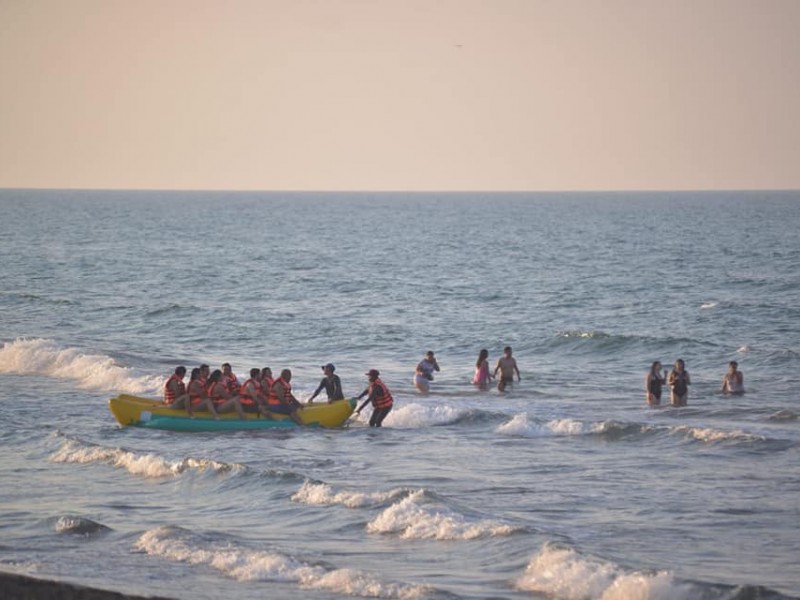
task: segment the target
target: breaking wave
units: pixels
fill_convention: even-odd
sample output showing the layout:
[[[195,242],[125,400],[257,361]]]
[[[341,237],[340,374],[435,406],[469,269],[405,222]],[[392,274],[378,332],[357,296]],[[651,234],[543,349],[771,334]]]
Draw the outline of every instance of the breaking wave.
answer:
[[[129,368],[116,364],[113,358],[105,355],[88,354],[76,348],[64,348],[47,339],[18,339],[4,345],[0,350],[0,373],[31,375],[39,375],[76,381],[82,389],[120,393],[140,394],[157,392],[163,384],[163,377],[138,376]]]

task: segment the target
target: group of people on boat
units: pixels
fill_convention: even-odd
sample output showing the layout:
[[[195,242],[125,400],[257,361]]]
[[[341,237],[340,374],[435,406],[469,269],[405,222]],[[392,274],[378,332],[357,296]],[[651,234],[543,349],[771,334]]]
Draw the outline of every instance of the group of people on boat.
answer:
[[[646,399],[648,406],[660,406],[663,386],[668,384],[670,391],[670,404],[675,407],[682,407],[687,405],[688,399],[688,389],[691,384],[691,379],[686,369],[684,360],[679,358],[675,363],[673,369],[668,374],[666,369],[662,369],[661,361],[654,361],[648,373],[645,377]],[[744,394],[743,374],[738,368],[738,363],[734,361],[729,361],[728,370],[723,378],[721,392],[727,394]]]
[[[292,373],[290,369],[283,369],[278,377],[274,379],[270,367],[250,369],[250,378],[240,383],[230,364],[226,362],[219,369],[211,371],[209,365],[203,364],[191,371],[188,386],[184,382],[187,371],[186,366],[177,366],[164,385],[164,403],[175,409],[184,409],[191,418],[197,410],[209,412],[215,419],[219,419],[219,413],[236,412],[240,419],[246,419],[246,413],[253,413],[265,418],[272,418],[276,415],[286,415],[299,425],[304,424],[299,412],[314,401],[321,391],[325,390],[329,403],[344,399],[340,378],[335,373],[335,366],[331,363],[321,366],[324,376],[319,385],[306,404],[302,403],[293,395],[291,383]],[[379,427],[393,406],[393,398],[385,384],[379,380],[379,371],[372,369],[367,374],[369,385],[357,398],[367,396],[367,400],[355,411],[359,414],[367,404],[371,403],[374,408],[369,425]]]
[[[229,363],[224,363],[221,368],[211,371],[209,365],[203,364],[191,371],[188,385],[183,383],[187,370],[185,366],[178,366],[165,384],[164,393],[164,403],[176,409],[185,409],[191,418],[195,411],[207,411],[217,420],[220,413],[236,412],[240,419],[246,419],[246,413],[255,413],[264,417],[270,417],[274,414],[285,414],[299,424],[303,424],[297,413],[304,407],[291,393],[291,370],[285,368],[277,379],[273,378],[270,367],[251,369],[249,378],[241,384]]]

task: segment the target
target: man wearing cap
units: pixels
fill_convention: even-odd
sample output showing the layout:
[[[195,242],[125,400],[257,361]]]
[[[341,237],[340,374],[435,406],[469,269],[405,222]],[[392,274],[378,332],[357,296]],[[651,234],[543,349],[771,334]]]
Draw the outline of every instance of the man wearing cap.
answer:
[[[325,375],[322,379],[318,387],[307,402],[312,403],[314,399],[321,391],[324,387],[326,391],[329,403],[338,400],[344,399],[341,383],[339,376],[334,373],[335,367],[331,362],[321,367]]]
[[[382,422],[392,409],[393,403],[393,399],[387,387],[379,378],[379,370],[372,369],[366,373],[369,379],[369,387],[358,396],[359,399],[366,395],[368,396],[366,401],[355,412],[360,415],[361,410],[370,402],[374,408],[369,423],[370,427],[381,427]]]

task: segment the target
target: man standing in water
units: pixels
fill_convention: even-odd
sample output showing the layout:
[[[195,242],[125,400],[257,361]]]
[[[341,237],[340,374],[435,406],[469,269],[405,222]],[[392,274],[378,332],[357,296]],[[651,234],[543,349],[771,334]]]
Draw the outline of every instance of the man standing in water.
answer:
[[[517,380],[521,382],[521,376],[515,360],[512,355],[512,349],[509,345],[504,348],[504,355],[498,361],[493,374],[496,378],[498,371],[500,372],[497,388],[499,392],[504,392],[508,386],[513,385],[513,378],[515,371],[517,376]]]
[[[421,393],[426,394],[430,392],[430,383],[434,378],[433,373],[441,370],[436,359],[433,351],[428,351],[421,361],[417,364],[413,381],[416,387]]]
[[[332,363],[328,363],[322,367],[325,377],[323,377],[319,385],[307,402],[311,404],[320,392],[325,389],[329,403],[338,400],[344,399],[341,383],[339,376],[334,373],[335,367]]]
[[[359,416],[361,411],[367,404],[371,403],[374,408],[369,423],[370,427],[381,427],[384,419],[391,412],[393,405],[393,398],[390,392],[386,386],[379,378],[379,371],[375,369],[371,369],[366,374],[369,381],[369,387],[358,396],[358,400],[367,394],[367,400],[355,411]]]

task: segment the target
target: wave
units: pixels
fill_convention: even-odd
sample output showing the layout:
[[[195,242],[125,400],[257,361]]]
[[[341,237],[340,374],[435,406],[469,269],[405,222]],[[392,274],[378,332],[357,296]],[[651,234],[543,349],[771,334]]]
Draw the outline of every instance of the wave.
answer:
[[[526,412],[516,415],[509,421],[497,427],[496,433],[511,437],[531,438],[581,436],[596,436],[608,441],[651,436],[682,436],[689,441],[707,444],[720,444],[739,445],[745,447],[755,447],[760,451],[768,450],[782,451],[795,446],[795,442],[789,440],[775,439],[741,430],[729,431],[706,427],[687,425],[668,426],[643,423],[633,423],[610,420],[595,422],[585,422],[569,418],[544,421],[537,421],[530,418]],[[781,411],[773,420],[790,420],[798,418],[790,411]]]
[[[782,421],[790,421],[799,419],[797,413],[787,409],[784,409],[772,414],[768,417],[768,420],[773,421],[781,422]]]
[[[568,331],[562,331],[558,333],[558,337],[565,338],[573,338],[596,339],[604,339],[611,338],[612,335],[600,330],[596,331],[590,331],[588,332],[580,330],[570,330]]]
[[[384,425],[396,428],[423,428],[431,426],[451,425],[457,423],[470,416],[475,411],[468,408],[459,408],[442,405],[424,405],[416,403],[404,404],[398,408],[393,409],[384,421]],[[366,413],[352,419],[354,421],[367,422],[370,416]]]
[[[532,557],[523,575],[516,580],[515,586],[518,590],[566,600],[694,600],[701,598],[708,600],[752,600],[758,598],[777,600],[791,600],[791,598],[761,586],[744,585],[740,586],[684,581],[679,580],[669,571],[641,571],[626,569],[610,561],[582,555],[572,548],[546,543],[540,551]]]
[[[150,310],[144,314],[144,318],[149,319],[183,313],[187,311],[191,313],[199,309],[193,305],[183,305],[174,303],[170,303]]]
[[[650,600],[688,600],[699,597],[697,587],[689,584],[676,582],[672,574],[664,571],[649,573],[634,571],[626,571],[614,563],[582,556],[571,548],[561,548],[546,544],[541,551],[531,559],[524,573],[516,582],[517,589],[546,595],[564,600],[622,600],[638,598],[646,598]]]
[[[549,348],[577,353],[610,353],[615,354],[625,350],[639,349],[652,351],[654,345],[685,346],[699,342],[691,338],[661,337],[652,337],[640,335],[612,334],[598,330],[587,331],[579,330],[560,331],[545,345]]]
[[[420,502],[425,498],[424,490],[417,490],[387,508],[367,525],[367,530],[372,533],[391,534],[399,534],[402,539],[467,540],[510,535],[519,529],[507,524],[492,520],[472,519],[446,508],[426,506]]]
[[[382,504],[409,493],[408,489],[397,489],[387,492],[376,492],[370,493],[345,491],[334,492],[330,485],[323,483],[316,483],[306,480],[300,489],[291,497],[291,501],[312,505],[322,506],[329,505],[340,505],[350,508],[363,508]]]
[[[7,298],[13,301],[18,301],[24,303],[32,302],[45,304],[55,306],[76,306],[80,304],[76,301],[64,298],[54,298],[27,292],[0,292],[0,296]]]
[[[215,461],[204,459],[185,458],[177,461],[171,461],[153,453],[141,454],[117,448],[108,448],[86,444],[67,438],[60,449],[49,458],[56,463],[89,464],[97,463],[104,464],[123,469],[134,475],[150,478],[159,478],[174,477],[188,471],[209,471],[220,474],[229,473],[238,473],[246,471],[247,467],[237,464],[220,463]]]
[[[238,581],[261,581],[295,583],[307,589],[322,590],[338,594],[374,598],[388,598],[406,600],[425,597],[431,594],[431,587],[390,582],[361,571],[345,568],[330,568],[309,563],[279,551],[252,549],[228,540],[215,541],[178,527],[161,527],[145,532],[134,544],[134,548],[150,555],[192,565],[209,566]]]
[[[690,439],[711,444],[725,442],[743,442],[747,443],[764,442],[769,438],[763,436],[748,433],[739,430],[735,431],[725,431],[711,428],[699,427],[687,425],[682,425],[669,428],[671,433],[682,435]]]
[[[556,419],[544,422],[533,421],[525,412],[514,416],[510,421],[496,428],[497,433],[513,437],[526,437],[530,438],[556,436],[572,436],[595,435],[611,439],[616,439],[630,435],[637,435],[656,431],[655,427],[648,425],[636,423],[623,423],[612,420],[588,423],[573,419]]]
[[[63,348],[51,340],[19,338],[12,342],[6,343],[0,350],[0,373],[31,375],[41,375],[77,381],[82,389],[132,394],[157,393],[164,381],[162,377],[136,376],[131,369],[116,364],[113,358],[105,355],[87,354],[76,348]]]
[[[110,528],[102,524],[87,518],[72,516],[61,516],[56,521],[54,527],[57,534],[71,534],[89,536],[93,534],[110,531]]]

